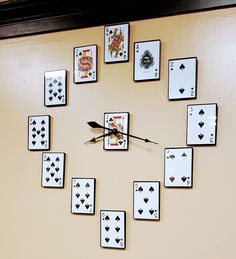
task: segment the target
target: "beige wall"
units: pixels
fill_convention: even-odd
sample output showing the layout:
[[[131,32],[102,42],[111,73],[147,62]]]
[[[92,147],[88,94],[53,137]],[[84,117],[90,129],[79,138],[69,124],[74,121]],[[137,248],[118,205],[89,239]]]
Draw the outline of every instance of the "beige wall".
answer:
[[[133,59],[132,54],[128,63],[104,65],[103,60],[103,27],[97,27],[0,41],[0,119],[1,159],[0,202],[1,206],[0,227],[0,259],[128,259],[156,258],[165,259],[226,259],[235,259],[236,209],[235,203],[236,189],[235,157],[236,109],[235,79],[236,55],[236,8],[168,17],[135,22],[131,22],[131,53],[133,53],[133,41],[161,39],[162,43],[161,60],[161,81],[134,83],[132,79],[133,75]],[[185,146],[186,116],[186,105],[194,103],[218,102],[219,111],[217,147],[194,147],[194,186],[192,190],[180,189],[164,189],[163,184],[163,148],[168,147]],[[27,150],[27,115],[48,114],[52,116],[52,142],[51,151],[64,151],[67,155],[65,189],[45,189],[41,187],[41,152],[31,152]],[[127,111],[131,113],[130,133],[153,139],[161,143],[158,147],[130,139],[130,148],[128,152],[107,152],[102,149],[102,142],[95,145],[84,145],[85,140],[102,133],[98,130],[91,130],[86,122],[90,120],[103,121],[103,113],[109,111]],[[169,58],[187,57],[196,55],[199,61],[198,84],[198,96],[197,100],[169,102],[167,98],[167,63]],[[132,219],[132,180],[161,180],[161,222],[137,221]],[[127,211],[127,247],[124,251],[99,248],[99,209],[120,209]],[[97,83],[78,85],[73,84],[72,74],[73,64],[73,47],[88,44],[99,44],[99,79]],[[95,216],[80,216],[70,214],[70,182],[72,177],[93,177],[97,178],[96,212]],[[43,76],[45,71],[66,68],[69,72],[68,86],[69,101],[67,107],[47,108],[43,106]]]

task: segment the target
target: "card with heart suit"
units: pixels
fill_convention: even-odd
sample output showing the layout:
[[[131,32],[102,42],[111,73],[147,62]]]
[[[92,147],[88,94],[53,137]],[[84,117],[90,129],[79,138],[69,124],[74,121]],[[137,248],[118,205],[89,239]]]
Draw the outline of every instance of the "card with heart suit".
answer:
[[[166,148],[165,151],[165,158],[164,165],[165,163],[164,178],[164,186],[167,187],[177,187],[190,188],[192,187],[192,183],[193,157],[193,148],[189,147],[185,148]]]
[[[96,179],[92,178],[72,178],[71,187],[71,213],[76,214],[87,214],[94,215],[95,213],[95,195]]]
[[[189,58],[170,59],[168,63],[168,77],[169,75],[168,84],[168,100],[172,100],[195,99],[197,94],[197,58],[195,57],[187,57]]]
[[[28,119],[28,150],[34,151],[39,150],[49,150],[50,148],[50,116],[48,115],[38,115],[34,116],[29,116]]]
[[[65,153],[59,152],[44,152],[42,155],[42,174],[41,183],[42,187],[63,188],[64,186],[65,163]]]
[[[208,104],[200,104],[188,105],[187,110],[187,141],[186,139],[187,145],[216,145],[217,122],[217,114],[218,110],[217,105],[216,103],[212,103]]]
[[[110,248],[125,249],[126,245],[126,213],[125,211],[113,210],[101,210],[100,213],[100,246],[106,248]]]
[[[160,182],[158,181],[134,181],[133,184],[133,215],[134,219],[153,220],[160,220]]]

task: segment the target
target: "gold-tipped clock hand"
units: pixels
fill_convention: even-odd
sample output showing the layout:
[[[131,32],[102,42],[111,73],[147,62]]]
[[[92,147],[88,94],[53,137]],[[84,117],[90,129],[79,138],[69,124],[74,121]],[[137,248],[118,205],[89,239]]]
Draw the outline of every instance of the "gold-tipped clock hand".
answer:
[[[92,143],[96,143],[98,139],[108,136],[112,134],[113,134],[113,132],[109,132],[109,133],[104,134],[97,137],[93,137],[93,138],[86,142],[85,143],[85,144]]]

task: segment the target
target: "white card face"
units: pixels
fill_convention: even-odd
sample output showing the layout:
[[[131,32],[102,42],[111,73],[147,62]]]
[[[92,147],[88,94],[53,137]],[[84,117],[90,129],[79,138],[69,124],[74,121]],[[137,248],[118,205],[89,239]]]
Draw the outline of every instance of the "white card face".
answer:
[[[57,71],[53,71],[45,72],[44,79],[44,105],[47,106],[61,106],[66,105],[67,92],[66,87],[66,70],[59,70]]]
[[[155,80],[161,79],[160,78],[160,47],[161,43],[160,40],[152,40],[154,41],[138,42],[134,43],[134,81]]]
[[[169,71],[168,92],[169,96],[168,97],[169,100],[186,99],[195,99],[196,97],[197,72],[197,59],[198,58],[194,57],[192,58],[172,59],[168,61],[169,67],[168,66]]]
[[[101,210],[100,213],[100,243],[101,247],[112,248],[125,249],[126,243],[126,212],[124,211],[119,211]]]
[[[96,179],[92,178],[72,178],[72,183],[71,189],[72,187],[71,196],[71,212],[75,214],[95,214],[95,191]]]
[[[63,188],[64,186],[64,181],[65,161],[65,153],[57,152],[59,153],[53,152],[44,152],[42,155],[42,187],[46,187]]]
[[[191,188],[192,186],[192,169],[193,153],[193,149],[191,148],[166,148],[165,151],[165,187],[187,187]]]
[[[50,148],[50,116],[46,115],[42,115],[44,116],[29,116],[28,119],[28,149],[31,150],[49,150]]]
[[[81,83],[96,82],[97,80],[97,45],[88,45],[90,46],[86,46],[78,47],[74,48],[74,83]]]
[[[187,145],[216,145],[216,140],[217,118],[217,104],[212,104],[192,105],[188,105],[187,114]]]
[[[106,128],[117,129],[117,131],[121,132],[128,133],[129,127],[129,113],[125,112],[121,113],[105,113],[104,116],[104,125]],[[104,137],[104,149],[107,150],[127,150],[128,148],[128,138],[126,135],[120,134],[112,134],[112,135]],[[106,134],[110,132],[109,130],[105,130],[103,134]]]
[[[121,24],[117,25],[105,26],[104,31],[105,35],[104,58],[104,62],[106,63],[119,62],[123,62],[128,61],[129,57],[129,24]]]
[[[160,218],[160,182],[158,181],[135,181],[133,184],[133,209],[134,219],[159,220]]]

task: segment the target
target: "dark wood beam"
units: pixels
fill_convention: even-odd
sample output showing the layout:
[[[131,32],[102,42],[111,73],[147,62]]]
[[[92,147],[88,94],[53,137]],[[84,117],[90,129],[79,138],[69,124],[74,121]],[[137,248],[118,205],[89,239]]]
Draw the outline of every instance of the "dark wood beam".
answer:
[[[108,6],[106,1],[98,1],[94,4],[89,4],[85,1],[81,3],[81,1],[61,0],[52,0],[48,1],[38,0],[13,0],[0,3],[0,39],[51,32],[96,26],[115,23],[125,22],[174,15],[223,8],[236,7],[236,0],[141,0],[125,0],[113,1]]]

